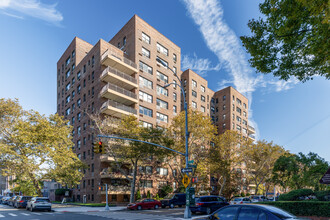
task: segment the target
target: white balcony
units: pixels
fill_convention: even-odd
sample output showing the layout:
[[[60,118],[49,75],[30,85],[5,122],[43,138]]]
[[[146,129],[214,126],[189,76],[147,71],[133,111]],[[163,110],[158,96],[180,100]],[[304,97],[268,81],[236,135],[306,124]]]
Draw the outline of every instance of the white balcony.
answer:
[[[130,91],[116,85],[109,83],[102,88],[102,89],[100,93],[100,96],[104,98],[110,99],[123,104],[128,105],[134,104],[138,103],[137,96],[136,94]]]
[[[107,67],[102,73],[100,77],[101,80],[106,82],[118,85],[123,88],[129,90],[133,89],[138,87],[137,83],[137,79],[125,73],[119,71],[110,67]]]
[[[110,48],[104,52],[101,57],[101,64],[104,65],[112,67],[120,71],[128,74],[131,75],[138,72],[137,65],[133,62],[122,55],[118,53],[114,50],[111,50]]]
[[[117,102],[115,101],[109,100],[102,104],[101,109],[100,108],[101,113],[113,116],[118,118],[122,118],[125,116],[133,114],[133,115],[137,115],[137,110],[129,106]]]

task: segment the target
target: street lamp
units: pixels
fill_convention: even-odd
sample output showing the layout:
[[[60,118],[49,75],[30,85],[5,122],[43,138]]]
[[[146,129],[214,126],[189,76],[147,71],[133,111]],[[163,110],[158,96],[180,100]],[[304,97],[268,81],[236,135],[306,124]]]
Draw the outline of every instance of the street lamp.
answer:
[[[188,159],[189,161],[188,154],[188,141],[189,137],[188,126],[188,116],[187,105],[185,95],[185,91],[182,85],[182,83],[180,79],[176,73],[170,68],[168,66],[164,61],[157,57],[156,60],[158,62],[164,67],[170,70],[178,80],[180,82],[180,86],[178,83],[174,82],[167,84],[163,87],[165,88],[173,84],[180,87],[181,88],[181,92],[183,96],[184,102],[185,120],[185,146],[186,150],[185,155],[186,164],[186,168],[188,168]],[[190,207],[186,205],[185,211],[184,214],[184,218],[189,218],[191,217],[191,213],[189,208]],[[186,200],[188,199],[190,198],[186,198]],[[186,190],[187,192],[187,189]]]

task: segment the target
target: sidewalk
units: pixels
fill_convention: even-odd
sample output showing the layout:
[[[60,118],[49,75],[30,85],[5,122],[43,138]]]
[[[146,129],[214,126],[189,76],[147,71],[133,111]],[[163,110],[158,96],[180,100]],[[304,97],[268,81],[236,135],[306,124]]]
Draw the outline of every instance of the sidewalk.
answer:
[[[105,207],[95,207],[77,206],[70,206],[66,207],[55,207],[51,209],[55,212],[90,212],[106,212]],[[115,211],[126,210],[126,207],[124,206],[118,206],[114,207],[110,207],[110,210],[108,211]]]

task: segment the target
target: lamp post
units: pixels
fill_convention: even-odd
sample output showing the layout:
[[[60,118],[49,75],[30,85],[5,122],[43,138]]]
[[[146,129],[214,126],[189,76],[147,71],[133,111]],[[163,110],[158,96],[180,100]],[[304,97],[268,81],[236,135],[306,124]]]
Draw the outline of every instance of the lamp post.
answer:
[[[184,102],[185,120],[185,147],[186,151],[185,152],[186,168],[188,168],[188,159],[189,161],[188,154],[188,141],[189,137],[188,126],[188,113],[186,100],[185,96],[185,92],[183,88],[182,83],[180,79],[176,73],[170,68],[167,67],[169,66],[160,59],[157,56],[156,61],[162,64],[162,66],[163,66],[171,71],[178,80],[180,83],[180,85],[175,82],[170,83],[164,86],[164,88],[165,88],[173,84],[180,87],[182,95],[183,95]],[[190,207],[186,205],[185,211],[184,214],[184,218],[189,218],[191,217],[191,213],[189,208]],[[186,198],[186,200],[188,199],[190,198]],[[186,190],[187,192],[187,187]]]

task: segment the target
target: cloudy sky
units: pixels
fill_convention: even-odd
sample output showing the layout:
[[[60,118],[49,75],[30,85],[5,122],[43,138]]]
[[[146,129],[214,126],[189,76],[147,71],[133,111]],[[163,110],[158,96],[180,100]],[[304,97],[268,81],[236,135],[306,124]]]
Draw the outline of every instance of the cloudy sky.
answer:
[[[249,98],[250,106],[250,119],[257,131],[258,138],[267,140],[283,146],[294,153],[300,152],[307,153],[312,150],[330,162],[330,81],[317,76],[313,81],[302,83],[293,78],[286,81],[280,81],[271,75],[259,75],[248,63],[249,56],[245,51],[240,41],[239,36],[250,34],[247,24],[248,20],[261,16],[258,9],[259,0],[170,0],[166,1],[156,0],[99,0],[95,1],[79,0],[61,1],[47,0],[0,0],[0,25],[2,29],[0,37],[0,98],[18,98],[25,109],[34,109],[46,115],[56,112],[56,63],[63,52],[75,36],[79,37],[94,45],[99,39],[110,40],[135,13],[179,46],[182,52],[182,69],[191,68],[209,81],[209,87],[214,91],[231,85]]]

